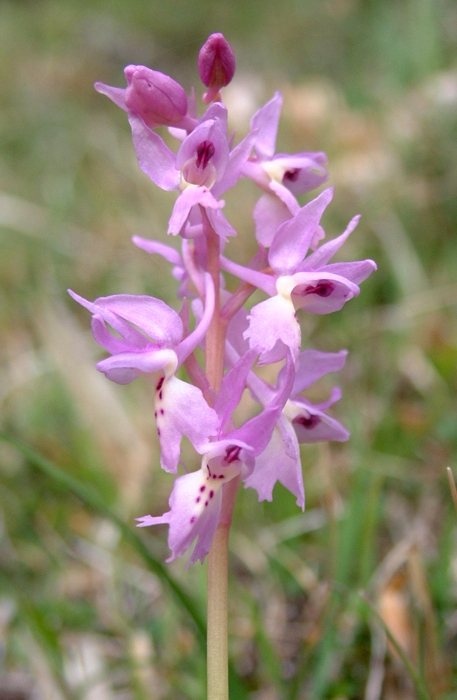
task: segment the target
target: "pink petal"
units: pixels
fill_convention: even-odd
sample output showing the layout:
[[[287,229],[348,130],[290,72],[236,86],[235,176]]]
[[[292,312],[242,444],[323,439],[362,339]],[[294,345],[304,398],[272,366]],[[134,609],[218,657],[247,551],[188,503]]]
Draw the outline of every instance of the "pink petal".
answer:
[[[251,309],[249,316],[249,327],[243,336],[249,339],[250,347],[257,350],[261,353],[260,364],[270,363],[281,360],[284,356],[283,348],[278,341],[282,341],[284,345],[290,349],[294,359],[298,357],[301,339],[301,333],[292,302],[281,295],[277,295],[258,304]]]
[[[256,112],[251,121],[251,130],[258,130],[255,146],[255,151],[262,160],[270,159],[274,155],[276,143],[276,139],[282,103],[282,97],[281,93],[277,91],[272,99],[268,102]]]
[[[304,206],[296,216],[282,224],[272,242],[269,254],[269,261],[274,270],[279,274],[292,274],[304,259],[318,226],[323,213],[333,197],[333,189],[329,188],[316,198]]]
[[[161,466],[166,471],[176,473],[180,455],[180,447],[182,436],[186,435],[197,450],[208,441],[209,437],[218,434],[219,420],[215,411],[208,406],[200,389],[173,376],[163,382],[156,391],[155,404],[155,414],[157,427],[161,448]]]
[[[272,501],[273,489],[278,481],[296,496],[298,506],[304,509],[304,492],[302,470],[298,442],[294,431],[289,422],[283,419],[280,427],[276,428],[266,449],[256,458],[254,470],[244,481],[245,486],[253,488],[258,492],[259,501],[265,500]],[[286,433],[293,445],[292,454],[284,452],[284,437]]]
[[[143,120],[135,114],[131,112],[129,115],[129,120],[132,130],[132,136],[135,149],[137,154],[139,166],[148,177],[159,187],[167,191],[178,189],[180,176],[179,172],[176,168],[176,156],[166,145],[159,135],[146,126]]]

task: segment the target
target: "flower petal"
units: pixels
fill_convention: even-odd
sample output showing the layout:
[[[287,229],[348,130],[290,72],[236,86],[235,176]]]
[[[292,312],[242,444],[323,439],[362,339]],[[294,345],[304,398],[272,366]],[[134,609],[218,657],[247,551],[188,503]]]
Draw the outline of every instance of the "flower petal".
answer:
[[[347,355],[347,350],[342,350],[336,353],[328,353],[319,351],[312,349],[308,349],[301,352],[298,359],[298,366],[291,395],[295,396],[309,387],[315,382],[326,374],[340,370],[344,366]]]
[[[138,160],[139,166],[148,177],[159,187],[167,191],[178,189],[180,176],[179,172],[176,168],[176,156],[166,145],[159,135],[146,126],[143,120],[135,114],[131,112],[129,114],[129,120],[132,130],[132,137]]]
[[[203,445],[207,443],[209,437],[218,434],[219,420],[217,414],[206,402],[200,389],[173,376],[158,385],[155,400],[155,415],[161,450],[161,466],[166,471],[176,473],[180,455],[180,447],[182,436],[186,435],[197,450]]]
[[[292,274],[304,259],[318,226],[323,213],[333,197],[333,189],[329,188],[316,198],[304,206],[298,214],[281,225],[271,245],[269,256],[269,261],[274,270],[279,274]]]
[[[270,158],[274,155],[279,121],[282,104],[282,97],[281,93],[277,91],[272,99],[270,100],[257,111],[252,118],[251,123],[251,130],[258,130],[255,146],[255,150],[260,159],[265,160]]]
[[[277,428],[273,432],[271,439],[266,448],[256,459],[253,471],[244,481],[245,487],[250,487],[256,490],[260,501],[265,500],[272,501],[272,493],[275,485],[278,481],[296,496],[298,506],[304,509],[304,489],[299,447],[295,432],[290,423],[285,418],[281,418]],[[293,450],[284,451],[284,440],[285,436],[293,446]]]
[[[261,354],[259,364],[275,362],[284,358],[284,349],[283,344],[290,349],[294,359],[298,357],[301,339],[301,333],[299,324],[296,318],[294,306],[290,300],[281,295],[277,295],[254,306],[251,310],[249,316],[249,326],[243,336],[249,340],[250,348],[258,350]]]

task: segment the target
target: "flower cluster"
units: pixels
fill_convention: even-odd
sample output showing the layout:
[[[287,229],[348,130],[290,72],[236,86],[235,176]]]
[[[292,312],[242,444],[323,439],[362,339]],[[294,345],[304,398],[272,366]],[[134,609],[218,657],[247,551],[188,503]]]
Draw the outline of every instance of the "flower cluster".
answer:
[[[194,94],[188,98],[183,87],[168,76],[140,65],[125,68],[126,89],[96,83],[95,88],[127,112],[140,168],[159,188],[178,192],[168,225],[168,233],[181,238],[180,250],[161,242],[134,237],[134,243],[149,254],[158,254],[172,265],[183,306],[179,314],[158,298],[125,294],[100,298],[91,303],[71,291],[72,297],[91,312],[94,338],[110,355],[96,366],[112,381],[125,385],[141,375],[153,385],[155,422],[160,443],[162,469],[177,474],[183,435],[201,457],[201,468],[176,477],[169,501],[170,510],[161,516],[139,517],[139,526],[169,524],[170,561],[186,552],[197,540],[189,561],[205,560],[224,509],[224,495],[230,481],[238,480],[257,491],[259,500],[271,500],[275,482],[280,482],[296,496],[298,506],[304,508],[304,493],[299,444],[324,440],[347,441],[347,430],[326,411],[341,395],[336,387],[327,402],[315,405],[302,395],[320,377],[343,368],[347,352],[328,353],[303,348],[298,313],[326,314],[341,309],[345,302],[359,294],[359,284],[376,269],[374,261],[329,262],[359,222],[356,216],[340,236],[327,242],[320,220],[334,193],[330,187],[302,207],[296,198],[326,182],[326,155],[320,152],[276,153],[276,139],[282,100],[279,92],[253,115],[249,132],[236,146],[228,132],[227,113],[220,90],[231,81],[236,67],[232,48],[221,34],[212,34],[200,51],[197,70],[208,91],[202,95],[207,110],[198,119]],[[224,255],[230,237],[238,234],[223,213],[225,203],[221,196],[245,177],[253,181],[262,192],[253,212],[258,253],[243,266]],[[232,416],[246,390],[259,405],[259,413],[238,428]],[[255,371],[257,366],[278,363],[275,384],[266,383]],[[170,149],[155,129],[165,126],[177,142],[176,152]],[[236,291],[226,291],[223,273],[228,272],[240,281]],[[257,289],[266,297],[247,311],[244,305]],[[203,347],[206,357],[205,368],[198,364],[194,351]],[[191,382],[178,378],[177,370],[183,365]]]

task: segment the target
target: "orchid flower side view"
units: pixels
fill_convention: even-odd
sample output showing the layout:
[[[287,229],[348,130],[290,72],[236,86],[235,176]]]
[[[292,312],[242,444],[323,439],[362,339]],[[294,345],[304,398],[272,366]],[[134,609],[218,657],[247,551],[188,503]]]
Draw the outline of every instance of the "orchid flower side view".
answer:
[[[374,261],[330,262],[357,224],[358,217],[352,218],[343,234],[325,243],[321,219],[333,196],[330,187],[302,207],[296,197],[322,185],[327,179],[326,156],[321,152],[276,153],[276,139],[282,100],[279,92],[252,117],[249,133],[238,141],[228,133],[226,109],[220,93],[236,72],[234,53],[222,34],[212,34],[199,52],[198,71],[207,90],[203,95],[204,113],[198,118],[194,94],[188,98],[184,89],[170,77],[140,65],[125,68],[126,89],[98,83],[94,87],[127,113],[140,169],[161,189],[177,192],[167,232],[182,239],[178,247],[134,236],[133,242],[146,253],[163,256],[178,281],[179,313],[154,297],[120,294],[88,301],[70,290],[71,297],[91,312],[94,339],[110,354],[96,365],[110,380],[124,385],[141,376],[150,383],[163,470],[176,475],[179,467],[182,436],[188,437],[200,466],[175,478],[167,513],[139,516],[138,527],[168,524],[169,562],[190,551],[190,562],[208,560],[208,700],[228,700],[227,647],[227,608],[228,536],[238,485],[255,489],[260,500],[271,500],[276,481],[292,492],[302,510],[305,502],[299,443],[348,439],[350,433],[326,411],[341,395],[336,387],[327,401],[315,406],[302,393],[321,377],[344,367],[347,352],[326,353],[303,346],[299,317],[304,314],[325,314],[340,310],[346,302],[359,294],[359,284],[377,268]],[[253,212],[258,253],[243,265],[232,261],[226,252],[236,231],[224,214],[223,194],[248,177],[262,192]],[[233,414],[246,390],[259,406],[257,414],[241,425],[235,425]],[[276,363],[277,379],[271,384],[258,377],[257,366]],[[178,145],[172,151],[156,130],[165,126]],[[239,279],[238,287],[230,293],[224,286],[224,271]],[[265,298],[248,310],[244,306],[257,289]],[[197,362],[195,349],[204,348],[204,367]],[[189,382],[176,377],[180,366],[185,367]]]

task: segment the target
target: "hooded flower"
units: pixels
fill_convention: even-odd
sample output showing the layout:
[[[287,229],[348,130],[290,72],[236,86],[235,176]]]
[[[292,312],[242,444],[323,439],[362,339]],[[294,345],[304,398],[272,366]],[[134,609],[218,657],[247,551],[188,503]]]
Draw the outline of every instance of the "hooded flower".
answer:
[[[281,359],[283,344],[290,348],[294,358],[298,357],[301,339],[300,327],[296,317],[296,309],[303,309],[311,313],[324,314],[339,310],[350,299],[359,294],[360,290],[358,284],[368,277],[377,267],[372,260],[327,264],[359,222],[359,216],[353,218],[344,232],[337,238],[324,244],[307,257],[308,250],[318,228],[321,217],[333,194],[331,187],[306,205],[292,218],[281,225],[276,233],[268,253],[268,260],[272,274],[246,268],[232,262],[221,256],[221,266],[226,270],[267,293],[271,297],[252,308],[249,317],[249,327],[244,334],[251,346],[261,352],[262,363],[273,362]]]
[[[319,186],[327,180],[327,172],[324,166],[327,162],[326,154],[319,152],[303,152],[291,155],[279,153],[275,155],[277,133],[282,102],[282,95],[277,91],[273,98],[257,111],[251,121],[251,131],[257,134],[254,146],[255,154],[244,165],[242,174],[251,179],[266,193],[257,202],[254,212],[257,241],[268,248],[279,225],[299,212],[300,207],[295,197]],[[315,243],[322,237],[322,232],[318,231]]]
[[[133,141],[140,167],[156,185],[165,190],[180,190],[180,195],[176,202],[169,222],[168,233],[175,235],[180,233],[187,221],[192,208],[198,205],[204,207],[212,225],[223,240],[236,233],[221,213],[224,202],[217,199],[238,181],[242,168],[252,149],[256,134],[251,133],[231,151],[227,131],[227,109],[220,103],[214,103],[207,110],[194,129],[183,141],[176,156],[166,145],[160,136],[147,127],[144,121],[133,113],[128,114],[132,129]]]
[[[117,295],[100,298],[91,303],[69,290],[72,298],[93,313],[92,328],[95,340],[112,355],[99,362],[96,367],[110,379],[120,384],[127,384],[140,375],[145,376],[155,387],[154,405],[157,428],[161,449],[161,465],[166,471],[176,472],[179,459],[181,438],[185,434],[197,449],[207,442],[208,437],[216,433],[219,425],[217,414],[206,402],[200,389],[178,379],[175,375],[178,368],[202,340],[209,326],[214,308],[214,290],[210,275],[205,273],[206,306],[200,321],[193,332],[184,338],[184,328],[180,316],[162,301],[149,296]],[[108,326],[112,328],[117,335],[113,335]]]
[[[340,370],[344,365],[348,351],[343,350],[337,353],[326,353],[310,349],[300,352],[296,375],[290,397],[286,403],[278,420],[267,448],[256,459],[254,469],[245,481],[245,486],[254,488],[257,492],[260,500],[272,500],[273,487],[278,481],[295,495],[299,506],[304,509],[304,490],[299,443],[309,443],[321,441],[346,441],[349,437],[349,433],[338,421],[326,414],[326,410],[342,395],[338,388],[333,389],[330,400],[316,405],[299,395],[327,373]],[[247,383],[255,398],[263,403],[272,400],[276,390],[251,372],[247,379]]]
[[[98,92],[107,96],[118,106],[125,111],[133,113],[140,117],[149,128],[155,128],[162,125],[191,129],[197,121],[188,114],[188,102],[186,94],[183,88],[169,76],[140,65],[130,65],[125,68],[124,72],[127,83],[127,88],[113,87],[100,82],[95,83],[95,88]]]

